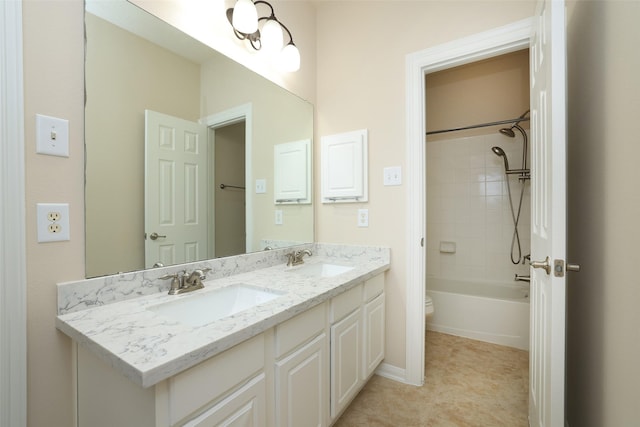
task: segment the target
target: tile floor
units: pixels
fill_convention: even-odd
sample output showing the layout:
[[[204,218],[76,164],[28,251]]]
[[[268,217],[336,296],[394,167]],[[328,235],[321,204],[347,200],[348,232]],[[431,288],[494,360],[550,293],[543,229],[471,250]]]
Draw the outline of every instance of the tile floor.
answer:
[[[511,348],[429,331],[427,335],[426,352],[426,378],[424,386],[416,387],[400,383],[375,375],[358,395],[333,427],[424,427],[469,427],[527,426],[528,388],[528,352]]]

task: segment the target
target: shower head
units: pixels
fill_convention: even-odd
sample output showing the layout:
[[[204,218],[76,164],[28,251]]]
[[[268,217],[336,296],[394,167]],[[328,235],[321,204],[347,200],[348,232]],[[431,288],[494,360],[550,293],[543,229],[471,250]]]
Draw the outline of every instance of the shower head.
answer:
[[[500,134],[513,138],[515,137],[515,133],[513,130],[513,128],[501,128],[499,131]],[[494,148],[496,148],[495,146]]]
[[[505,171],[508,171],[509,169],[508,161],[507,156],[503,149],[500,147],[495,146],[491,148],[491,149],[493,153],[500,157],[503,157],[505,165]]]
[[[516,127],[521,129],[519,126],[520,121],[525,120],[526,117],[530,112],[530,110],[527,110],[520,116],[518,121],[513,124],[510,128],[503,128],[499,129],[499,133],[508,137],[514,138],[516,133],[512,130]]]

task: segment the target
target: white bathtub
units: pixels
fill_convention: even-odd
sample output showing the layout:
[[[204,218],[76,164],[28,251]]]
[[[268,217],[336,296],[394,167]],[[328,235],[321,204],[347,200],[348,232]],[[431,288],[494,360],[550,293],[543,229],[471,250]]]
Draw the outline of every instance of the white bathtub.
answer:
[[[426,289],[433,301],[434,315],[427,323],[427,329],[431,330],[517,348],[525,350],[529,350],[529,285],[525,282],[516,282],[500,283],[473,281],[466,281],[428,277]]]

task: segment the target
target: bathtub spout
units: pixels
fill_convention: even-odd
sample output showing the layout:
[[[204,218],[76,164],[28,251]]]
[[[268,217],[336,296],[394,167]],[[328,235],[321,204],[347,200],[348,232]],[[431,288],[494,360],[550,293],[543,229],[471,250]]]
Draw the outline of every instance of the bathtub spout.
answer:
[[[530,282],[530,276],[528,275],[521,275],[515,274],[514,282],[515,281],[519,281]]]

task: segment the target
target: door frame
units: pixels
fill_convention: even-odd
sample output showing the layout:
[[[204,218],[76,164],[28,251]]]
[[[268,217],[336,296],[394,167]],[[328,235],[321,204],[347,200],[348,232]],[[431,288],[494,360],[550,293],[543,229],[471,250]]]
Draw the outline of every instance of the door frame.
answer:
[[[25,426],[27,421],[27,302],[25,191],[25,143],[24,128],[22,1],[3,2],[0,8],[1,35],[0,62],[0,137],[0,211],[0,235],[4,236],[0,252],[0,287],[2,294],[0,298],[0,377],[4,378],[0,383],[0,425]]]
[[[246,237],[245,248],[247,253],[257,250],[252,246],[253,238],[253,217],[251,213],[253,212],[253,200],[251,188],[252,176],[252,103],[246,103],[206,117],[200,120],[200,123],[206,125],[210,134],[217,129],[229,125],[244,121],[245,123],[245,184],[246,188],[245,195],[245,225]],[[215,136],[209,138],[211,153],[215,153],[214,147],[215,141]],[[210,224],[214,224],[215,214],[213,209],[208,209],[211,213],[209,218]],[[211,245],[209,250],[215,250],[215,241],[210,241]],[[212,166],[208,170],[213,171]],[[212,155],[208,156],[213,159]]]
[[[474,62],[528,48],[534,18],[527,18],[510,24],[410,54],[406,58],[406,124],[407,146],[406,170],[407,180],[406,230],[407,236],[407,263],[405,367],[404,378],[407,384],[421,385],[424,383],[425,349],[425,325],[424,308],[426,267],[426,252],[424,243],[426,238],[426,179],[425,136],[426,132],[425,95],[425,76],[430,73]]]

